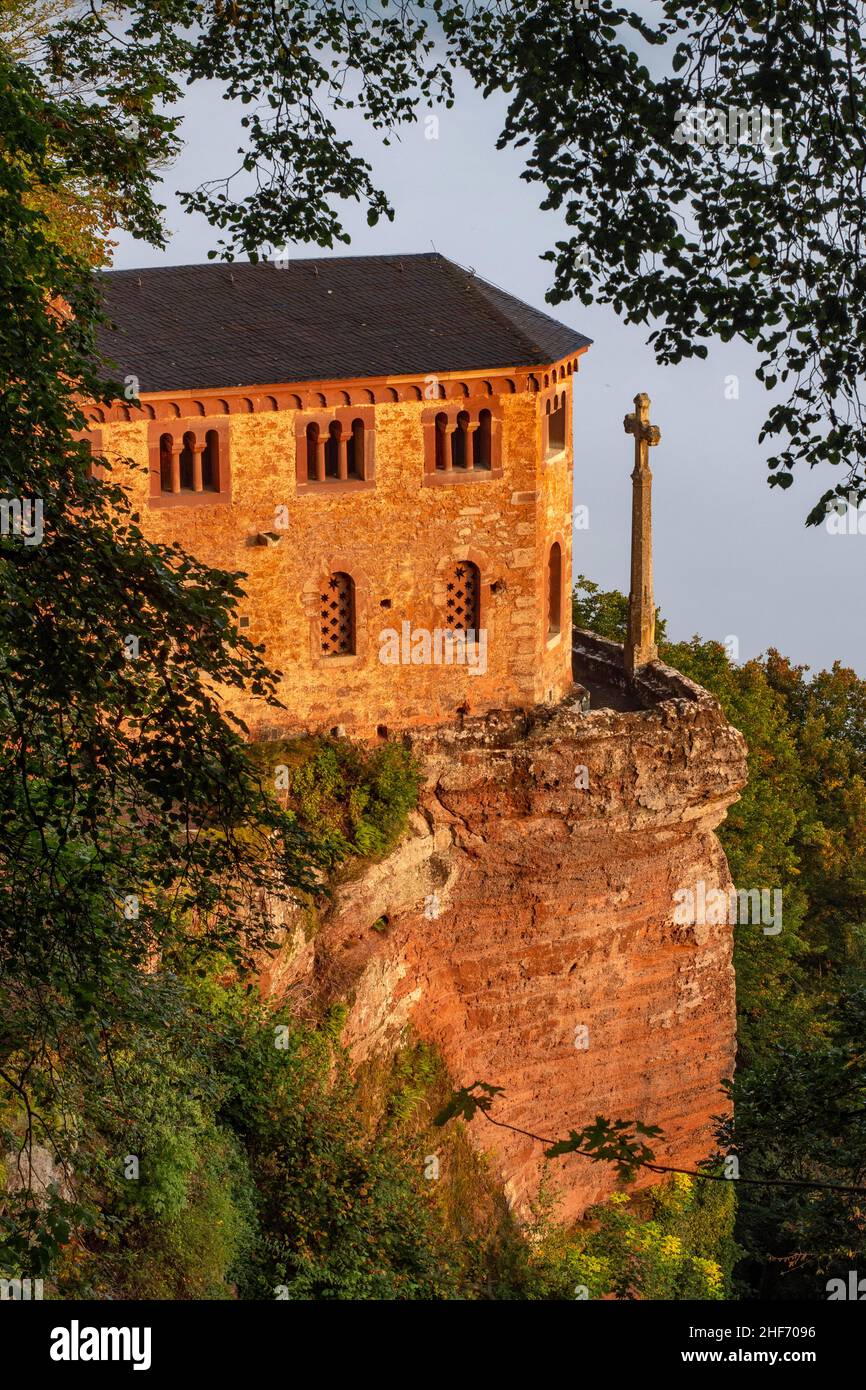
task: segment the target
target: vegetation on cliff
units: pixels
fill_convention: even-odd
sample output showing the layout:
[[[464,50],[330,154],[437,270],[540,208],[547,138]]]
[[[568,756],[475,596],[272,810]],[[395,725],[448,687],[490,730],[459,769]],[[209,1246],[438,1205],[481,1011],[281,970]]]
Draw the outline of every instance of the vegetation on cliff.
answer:
[[[749,781],[719,831],[735,884],[742,887],[782,888],[784,929],[775,937],[747,924],[734,928],[738,1010],[738,1063],[734,1082],[735,1124],[719,1138],[739,1155],[741,1175],[863,1187],[866,1176],[866,881],[866,682],[840,664],[812,676],[774,651],[738,666],[729,660],[721,643],[694,638],[687,643],[660,642],[660,657],[716,695],[731,723],[744,733],[749,749]],[[817,1297],[830,1277],[843,1277],[866,1258],[866,1207],[863,1196],[826,1190],[742,1186],[738,1186],[737,1238],[745,1253],[738,1269],[741,1292],[761,1297]],[[604,592],[581,576],[574,590],[575,621],[617,641],[624,639],[627,602],[622,594]]]
[[[389,741],[374,749],[366,749],[345,739],[319,737],[269,741],[255,745],[253,756],[289,816],[316,846],[317,860],[332,875],[360,860],[369,861],[389,852],[405,829],[408,812],[417,805],[422,773],[404,745]]]

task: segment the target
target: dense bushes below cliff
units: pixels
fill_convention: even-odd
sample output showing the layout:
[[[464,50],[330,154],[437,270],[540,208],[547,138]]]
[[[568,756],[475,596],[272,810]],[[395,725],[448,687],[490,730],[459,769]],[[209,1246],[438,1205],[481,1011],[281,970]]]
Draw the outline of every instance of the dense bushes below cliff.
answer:
[[[605,1296],[718,1298],[725,1295],[732,1261],[733,1194],[727,1186],[707,1191],[683,1178],[631,1202],[625,1193],[592,1212],[577,1230],[564,1231],[544,1195],[529,1228],[517,1228],[501,1189],[459,1125],[437,1131],[432,1119],[451,1085],[434,1052],[411,1042],[391,1059],[369,1062],[353,1077],[338,1038],[343,1016],[337,1010],[314,1027],[257,1001],[246,989],[209,979],[177,986],[165,1003],[174,1017],[161,1037],[137,1035],[115,1060],[119,1084],[134,1112],[89,1117],[78,1177],[95,1197],[92,1224],[67,1242],[50,1273],[53,1294],[66,1298],[183,1299],[567,1299]],[[133,1152],[139,1159],[137,1180],[123,1175]]]
[[[372,1058],[353,1073],[339,1040],[343,1009],[322,1012],[292,997],[264,1002],[229,962],[201,965],[190,946],[141,981],[141,1004],[122,1035],[110,1041],[111,1095],[63,1076],[40,1119],[78,1134],[74,1173],[41,1210],[52,1237],[27,1253],[27,1271],[46,1276],[52,1296],[145,1299],[570,1299],[578,1296],[721,1297],[727,1285],[732,1250],[728,1191],[706,1193],[681,1186],[597,1209],[577,1231],[563,1232],[545,1195],[529,1228],[518,1228],[498,1182],[460,1124],[435,1129],[432,1119],[450,1092],[450,1081],[435,1052],[411,1040],[392,1058]],[[398,837],[417,792],[418,773],[406,751],[395,744],[368,753],[343,742],[310,741],[256,750],[261,764],[286,770],[284,802],[334,871],[363,866],[362,852],[384,852]],[[27,1115],[11,1097],[0,1115],[6,1152],[13,1153],[26,1131]],[[9,1193],[3,1206],[8,1231],[16,1214],[16,1195]]]

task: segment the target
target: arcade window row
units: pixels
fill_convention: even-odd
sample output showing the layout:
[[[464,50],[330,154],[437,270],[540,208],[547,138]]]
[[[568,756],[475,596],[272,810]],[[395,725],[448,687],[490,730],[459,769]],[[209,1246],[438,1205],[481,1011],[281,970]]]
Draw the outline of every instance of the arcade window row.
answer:
[[[374,487],[376,434],[373,406],[360,406],[300,414],[295,425],[297,493],[312,491],[350,491]],[[151,499],[155,504],[230,501],[229,428],[224,418],[210,420],[163,422],[151,426]],[[462,406],[437,403],[422,411],[424,485],[445,484],[502,476],[501,421],[498,409],[466,401]],[[566,392],[551,392],[542,405],[543,455],[547,459],[563,451],[567,435]]]

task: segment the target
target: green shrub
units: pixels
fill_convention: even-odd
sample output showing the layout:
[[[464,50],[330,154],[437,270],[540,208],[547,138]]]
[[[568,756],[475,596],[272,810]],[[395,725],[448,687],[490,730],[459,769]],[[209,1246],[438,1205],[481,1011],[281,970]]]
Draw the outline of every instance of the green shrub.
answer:
[[[287,768],[288,788],[278,792],[303,829],[309,833],[320,847],[324,864],[333,870],[352,860],[380,858],[391,850],[405,830],[408,814],[416,806],[422,776],[409,751],[400,744],[389,742],[372,750],[345,740],[307,738],[256,745],[255,755],[259,766],[271,776],[277,766]]]
[[[550,1204],[543,1195],[532,1236],[535,1246],[532,1262],[533,1297],[545,1299],[604,1298],[659,1300],[720,1300],[729,1296],[733,1265],[739,1253],[733,1237],[735,1210],[734,1183],[705,1181],[677,1174],[663,1184],[634,1196],[621,1192],[589,1211],[585,1222],[571,1231],[555,1226],[550,1219]]]

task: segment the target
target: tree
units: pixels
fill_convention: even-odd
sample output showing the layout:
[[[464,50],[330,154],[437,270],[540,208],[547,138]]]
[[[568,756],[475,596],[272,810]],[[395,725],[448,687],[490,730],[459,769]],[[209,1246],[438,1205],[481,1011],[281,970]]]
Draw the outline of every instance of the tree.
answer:
[[[780,442],[769,462],[771,486],[789,487],[795,464],[841,466],[845,475],[810,511],[810,524],[822,520],[828,500],[851,489],[866,497],[866,418],[859,390],[866,362],[863,310],[866,135],[860,121],[865,71],[861,4],[846,0],[816,6],[808,0],[667,0],[654,6],[652,20],[609,0],[586,5],[531,3],[518,8],[499,1],[492,5],[454,5],[444,11],[446,28],[485,93],[506,92],[511,101],[499,144],[528,148],[525,178],[546,190],[542,207],[563,210],[573,234],[555,246],[553,303],[575,294],[587,303],[596,291],[631,323],[655,323],[649,339],[663,364],[707,355],[706,338],[742,338],[761,354],[757,375],[769,391],[784,383],[788,398],[773,402],[761,435]]]
[[[866,828],[866,786],[862,772],[866,722],[866,682],[838,664],[813,676],[775,652],[737,666],[729,660],[721,643],[694,638],[687,642],[661,642],[660,657],[716,695],[729,721],[744,733],[749,751],[749,781],[718,831],[736,886],[782,888],[783,931],[768,937],[747,923],[734,927],[734,958],[737,987],[737,1065],[733,1083],[734,1121],[721,1129],[722,1148],[737,1153],[743,1177],[772,1179],[767,1187],[738,1182],[737,1238],[745,1253],[738,1274],[746,1293],[763,1297],[825,1297],[825,1282],[862,1262],[866,1248],[863,1197],[829,1188],[809,1190],[809,1182],[863,1188],[866,1171],[866,1066],[866,1003],[862,983],[866,954],[866,881],[863,869]],[[575,621],[593,617],[601,634],[622,641],[626,599],[615,591],[605,592],[581,577],[574,593]]]
[[[365,162],[335,128],[334,113],[356,107],[388,141],[395,128],[416,119],[419,102],[452,101],[451,71],[464,69],[487,97],[504,93],[510,101],[499,144],[527,150],[524,178],[543,189],[542,208],[561,210],[574,232],[551,249],[553,304],[571,296],[608,302],[630,322],[652,325],[650,341],[663,364],[707,355],[706,339],[740,337],[759,353],[758,377],[775,397],[761,435],[778,443],[769,463],[771,486],[789,487],[797,464],[841,469],[808,515],[816,525],[841,495],[866,496],[866,432],[859,386],[866,367],[865,278],[862,250],[866,139],[859,114],[865,93],[861,6],[854,0],[659,0],[650,18],[610,0],[474,0],[318,1],[284,0],[133,0],[113,26],[97,6],[63,22],[48,36],[46,72],[64,81],[82,81],[134,122],[134,145],[151,159],[169,157],[176,145],[179,118],[167,114],[187,82],[214,80],[246,108],[237,168],[222,181],[182,193],[182,202],[223,230],[220,254],[256,258],[269,246],[345,240],[337,208],[344,199],[366,203],[370,223],[393,212]],[[105,176],[130,153],[121,139],[106,136],[104,112],[82,97],[68,108],[84,142],[98,132]],[[155,209],[140,213],[153,235]]]
[[[104,152],[95,140],[92,161],[77,131],[60,159],[66,107],[53,101],[25,65],[10,63],[0,48],[0,289],[4,310],[0,346],[0,426],[4,465],[0,561],[0,1153],[19,1180],[0,1202],[0,1267],[38,1273],[50,1261],[88,1205],[59,1188],[45,1205],[31,1182],[37,1146],[60,1173],[86,1168],[74,1117],[83,1102],[98,1110],[101,1096],[124,1108],[130,1099],[117,1093],[111,1055],[135,1029],[158,1030],[176,1006],[172,972],[218,957],[239,970],[273,938],[268,900],[314,886],[318,850],[276,800],[250,757],[239,721],[226,718],[214,691],[238,685],[273,701],[273,681],[255,649],[236,629],[240,575],[206,568],[179,550],[146,541],[120,485],[93,477],[89,446],[74,439],[84,425],[80,400],[110,401],[120,390],[104,379],[93,343],[99,308],[88,261],[60,245],[44,213],[27,196],[32,189],[61,189],[67,160],[86,177],[97,177]]]

